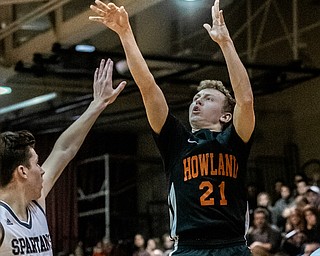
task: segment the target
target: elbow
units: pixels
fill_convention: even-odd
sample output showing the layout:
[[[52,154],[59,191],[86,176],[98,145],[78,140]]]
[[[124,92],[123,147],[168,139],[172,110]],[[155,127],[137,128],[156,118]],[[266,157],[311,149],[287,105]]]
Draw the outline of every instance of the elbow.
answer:
[[[66,161],[68,162],[72,160],[76,155],[78,151],[78,148],[76,147],[71,147],[67,148],[65,150],[61,150],[60,153],[61,158],[62,158]]]

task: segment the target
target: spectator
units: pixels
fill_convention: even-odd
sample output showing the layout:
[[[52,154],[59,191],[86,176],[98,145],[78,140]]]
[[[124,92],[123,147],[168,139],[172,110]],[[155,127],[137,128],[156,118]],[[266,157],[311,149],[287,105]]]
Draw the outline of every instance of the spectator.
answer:
[[[295,197],[299,195],[306,195],[306,193],[309,187],[307,183],[307,181],[302,179],[303,180],[298,181],[296,184],[296,192]]]
[[[102,241],[98,241],[94,247],[93,248],[93,252],[92,256],[106,256],[104,252],[103,253],[103,248]]]
[[[79,241],[76,246],[75,250],[74,251],[74,256],[84,256],[83,242],[81,241]]]
[[[146,250],[151,256],[155,256],[155,254],[159,254],[160,253],[159,250],[161,251],[159,247],[160,247],[159,245],[160,243],[160,239],[158,238],[151,238],[149,239],[148,239],[147,243]]]
[[[285,232],[287,233],[293,230],[297,230],[302,231],[305,229],[305,222],[304,217],[302,212],[299,208],[293,207],[291,209],[290,207],[290,212],[288,218],[286,219]]]
[[[284,210],[288,207],[293,205],[294,203],[294,199],[291,195],[291,191],[288,185],[282,185],[281,190],[281,198],[277,200],[273,208],[272,223],[278,227],[282,232],[284,229],[286,219],[282,215]]]
[[[302,212],[299,208],[291,207],[289,215],[286,221],[285,230],[285,235],[282,241],[281,249],[285,252],[291,256],[295,256],[301,253],[303,245],[306,241],[306,235],[304,234],[305,224],[304,218]]]
[[[254,212],[254,216],[253,225],[248,231],[247,238],[248,244],[252,252],[253,256],[257,256],[262,254],[265,255],[270,255],[273,253],[277,252],[280,247],[281,236],[281,232],[270,224],[268,221],[268,212],[266,209],[258,207]]]
[[[280,179],[279,179],[275,181],[274,185],[274,189],[272,195],[272,205],[274,205],[277,200],[281,198],[281,188],[284,184],[284,182]]]
[[[319,205],[318,205],[320,194],[320,190],[318,186],[314,186],[314,185],[308,188],[306,192],[306,197],[309,204],[319,209]]]
[[[308,205],[308,201],[306,197],[306,196],[299,195],[295,197],[294,202],[295,207],[301,210],[302,211],[305,206]]]
[[[319,216],[319,212],[314,206],[308,205],[304,208],[303,213],[306,222],[306,226],[305,233],[307,236],[307,241],[310,242],[319,242],[320,240],[320,233]]]
[[[289,256],[295,256],[300,255],[301,252],[304,244],[306,241],[306,236],[303,232],[295,230],[292,231],[286,234],[282,241],[281,250],[281,251],[286,253]]]
[[[142,234],[139,234],[139,233],[135,235],[134,240],[134,251],[132,255],[133,256],[152,256],[146,251],[145,244],[145,239]]]
[[[110,256],[113,248],[113,244],[108,238],[104,237],[102,240],[102,247],[103,251],[106,256]]]
[[[164,251],[163,256],[168,256],[173,249],[173,244],[174,244],[173,240],[170,236],[169,233],[165,233],[164,235],[163,233],[162,240],[163,249]]]
[[[269,216],[269,220],[268,218],[269,223],[272,223],[272,214],[273,210],[272,203],[270,197],[270,195],[266,192],[260,192],[257,196],[257,207],[261,207],[265,208],[268,212]]]
[[[301,172],[294,174],[294,186],[293,195],[296,196],[301,193],[298,192],[298,187],[300,182],[304,181],[305,184],[307,184],[307,180],[308,180],[306,175],[302,172]],[[302,188],[303,184],[302,182],[300,185],[300,189]]]

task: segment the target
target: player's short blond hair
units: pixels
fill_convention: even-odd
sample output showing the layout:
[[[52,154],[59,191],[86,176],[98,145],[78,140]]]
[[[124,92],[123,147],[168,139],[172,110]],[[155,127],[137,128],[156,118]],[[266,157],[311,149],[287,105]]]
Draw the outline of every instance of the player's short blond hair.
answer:
[[[225,95],[226,97],[226,99],[224,107],[224,111],[233,113],[234,107],[236,102],[235,101],[235,100],[230,93],[230,91],[225,87],[221,81],[217,80],[202,80],[197,88],[197,91],[200,91],[204,89],[209,88],[215,89],[219,91]]]

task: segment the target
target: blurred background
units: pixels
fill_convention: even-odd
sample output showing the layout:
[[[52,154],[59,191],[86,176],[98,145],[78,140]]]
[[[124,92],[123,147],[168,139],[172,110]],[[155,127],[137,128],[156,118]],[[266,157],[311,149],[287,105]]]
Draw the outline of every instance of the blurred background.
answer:
[[[100,116],[78,155],[59,180],[49,199],[48,216],[52,232],[55,251],[70,251],[80,239],[89,247],[102,237],[115,241],[132,239],[135,233],[141,232],[148,236],[160,236],[168,231],[169,223],[166,205],[166,182],[159,154],[152,139],[140,95],[128,71],[121,45],[117,35],[100,24],[88,21],[88,17],[95,14],[89,9],[92,0],[0,0],[0,131],[27,129],[35,133],[43,160],[50,151],[55,138],[83,112],[92,99],[92,84],[94,70],[102,58],[110,58],[115,62],[114,85],[125,79],[129,83],[116,101]],[[319,38],[320,34],[320,0],[314,0],[254,0],[220,0],[227,26],[240,56],[249,73],[255,97],[255,106],[257,120],[254,143],[249,163],[248,187],[253,186],[259,191],[266,191],[274,195],[274,185],[279,179],[292,186],[294,174],[302,172],[306,174],[309,184],[320,185],[320,143],[319,132],[320,110],[319,106],[320,62]],[[126,8],[139,46],[157,82],[164,92],[173,113],[188,126],[188,108],[197,85],[202,79],[218,79],[230,86],[224,59],[217,45],[211,41],[202,25],[211,22],[211,12],[212,0],[185,1],[181,0],[118,0],[113,2]]]

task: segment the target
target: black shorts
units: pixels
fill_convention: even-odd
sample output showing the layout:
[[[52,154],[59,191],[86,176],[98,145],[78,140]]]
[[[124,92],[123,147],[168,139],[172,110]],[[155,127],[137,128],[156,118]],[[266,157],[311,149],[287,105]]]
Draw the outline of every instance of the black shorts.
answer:
[[[248,246],[244,245],[237,245],[229,247],[223,248],[217,248],[213,249],[205,248],[196,248],[188,246],[183,246],[179,245],[174,247],[174,249],[171,254],[168,255],[173,256],[250,256],[252,255]]]

